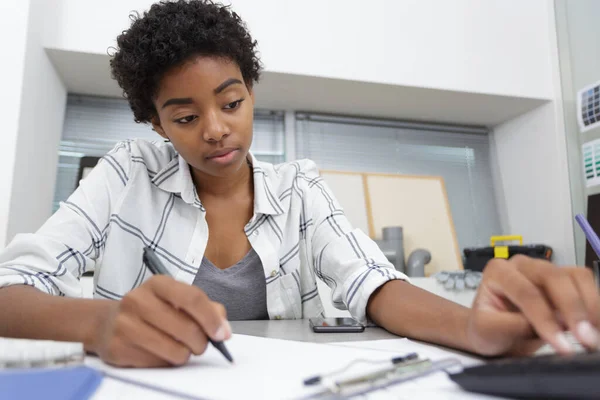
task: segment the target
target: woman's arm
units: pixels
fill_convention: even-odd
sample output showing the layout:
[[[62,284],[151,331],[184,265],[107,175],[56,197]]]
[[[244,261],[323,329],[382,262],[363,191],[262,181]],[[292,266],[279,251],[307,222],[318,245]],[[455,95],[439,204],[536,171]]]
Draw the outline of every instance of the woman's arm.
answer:
[[[449,346],[483,355],[530,354],[544,343],[550,343],[560,354],[573,351],[563,331],[570,330],[582,344],[590,349],[597,349],[600,345],[600,297],[592,275],[587,268],[558,267],[546,261],[519,256],[507,260],[494,259],[487,265],[472,308],[468,309],[400,281],[388,282],[373,293],[368,304],[368,315],[379,325],[396,334]]]
[[[298,176],[304,181],[304,189],[310,205],[310,215],[305,219],[313,224],[307,235],[311,243],[315,274],[332,288],[334,303],[348,308],[354,317],[363,322],[369,318],[386,329],[399,335],[440,344],[484,355],[519,354],[530,353],[546,342],[562,353],[569,353],[572,349],[563,331],[570,330],[582,344],[589,348],[597,348],[600,344],[600,297],[592,275],[586,268],[560,268],[546,261],[520,256],[513,257],[509,260],[494,259],[487,265],[472,309],[465,308],[404,282],[406,276],[395,270],[375,243],[362,232],[352,229],[333,193],[321,179],[314,163],[307,162]]]
[[[298,184],[303,193],[303,200],[305,215],[300,218],[304,223],[300,230],[305,229],[307,246],[315,275],[332,289],[332,301],[335,307],[342,309],[348,309],[353,317],[363,324],[367,321],[367,303],[372,293],[388,281],[409,279],[404,274],[396,270],[373,240],[360,230],[353,227],[345,215],[341,206],[327,184],[322,178],[314,162],[304,159],[299,165]]]
[[[419,288],[401,280],[394,280],[385,284],[375,291],[368,302],[367,313],[373,322],[400,336],[415,338],[471,352],[476,350],[471,346],[467,337],[467,324],[469,317],[469,309]]]
[[[200,289],[164,276],[154,276],[126,294],[120,301],[92,300],[80,299],[81,289],[78,278],[85,270],[94,269],[96,260],[100,257],[106,239],[108,223],[131,179],[135,181],[135,173],[132,169],[130,144],[126,142],[117,145],[81,184],[77,190],[45,224],[36,234],[18,235],[0,254],[0,336],[82,342],[86,350],[97,354],[107,363],[122,366],[141,367],[177,365],[185,363],[192,354],[202,354],[206,348],[209,337],[216,341],[223,341],[232,336],[223,305],[212,302]]]
[[[50,295],[26,285],[16,285],[0,289],[0,337],[8,337],[79,342],[83,343],[86,351],[95,352],[95,339],[103,321],[107,320],[112,306],[116,301],[103,300],[77,299]]]
[[[40,228],[36,233],[18,234],[0,253],[0,288],[15,285],[28,285],[48,294],[72,297],[82,297],[82,289],[78,278],[87,271],[96,270],[96,260],[101,258],[111,214],[115,213],[120,199],[128,188],[128,183],[133,174],[129,142],[124,142],[119,144],[103,158],[87,177],[82,180],[78,188]]]
[[[202,354],[207,346],[209,337],[216,341],[227,340],[231,335],[231,329],[227,321],[224,306],[213,302],[200,289],[164,276],[155,276],[127,294],[121,301],[77,299],[49,295],[27,285],[16,285],[0,290],[0,336],[35,339],[82,342],[86,351],[98,354],[106,363],[129,367],[152,367],[184,364],[192,354]]]
[[[132,176],[129,144],[124,142],[119,144],[101,160],[88,177],[83,180],[77,189],[44,224],[35,234],[18,234],[0,254],[0,336],[82,342],[87,350],[91,350],[93,343],[93,334],[101,321],[105,320],[112,301],[87,300],[81,299],[82,291],[78,278],[87,270],[93,270],[102,250],[104,228],[108,225],[109,217],[126,186],[128,178]]]

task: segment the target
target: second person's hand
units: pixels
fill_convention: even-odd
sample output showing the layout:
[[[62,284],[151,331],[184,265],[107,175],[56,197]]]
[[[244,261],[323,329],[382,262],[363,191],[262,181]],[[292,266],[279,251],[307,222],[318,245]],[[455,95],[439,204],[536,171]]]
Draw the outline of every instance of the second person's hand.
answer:
[[[100,324],[92,349],[103,361],[113,365],[125,367],[151,367],[184,365],[192,354],[198,355],[204,352],[208,343],[208,337],[215,341],[223,341],[231,338],[231,329],[227,320],[225,308],[219,303],[211,301],[203,291],[196,287],[185,284],[166,276],[154,276],[139,287],[130,292],[120,301],[112,303],[107,317]]]

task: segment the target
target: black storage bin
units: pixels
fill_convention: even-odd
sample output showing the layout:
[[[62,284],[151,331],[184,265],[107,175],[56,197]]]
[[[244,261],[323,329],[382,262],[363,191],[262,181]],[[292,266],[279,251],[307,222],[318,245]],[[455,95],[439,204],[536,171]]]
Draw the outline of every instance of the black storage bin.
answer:
[[[470,270],[482,272],[488,262],[495,257],[496,246],[487,246],[489,247],[473,248],[465,248],[463,252],[464,252],[465,263],[464,267],[466,270]],[[508,258],[509,258],[517,254],[521,254],[536,258],[544,259],[550,261],[551,261],[553,252],[551,247],[539,244],[533,244],[531,245],[513,245],[505,246],[508,250]]]

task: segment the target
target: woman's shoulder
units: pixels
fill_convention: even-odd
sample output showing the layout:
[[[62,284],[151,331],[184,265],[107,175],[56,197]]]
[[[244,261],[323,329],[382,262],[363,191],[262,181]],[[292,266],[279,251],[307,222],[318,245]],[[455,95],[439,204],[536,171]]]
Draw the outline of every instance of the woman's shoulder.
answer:
[[[127,158],[129,163],[133,165],[142,165],[151,170],[158,171],[170,163],[178,155],[171,144],[162,140],[158,140],[152,141],[144,139],[131,139],[117,143],[113,149],[107,154],[117,156],[122,159]]]

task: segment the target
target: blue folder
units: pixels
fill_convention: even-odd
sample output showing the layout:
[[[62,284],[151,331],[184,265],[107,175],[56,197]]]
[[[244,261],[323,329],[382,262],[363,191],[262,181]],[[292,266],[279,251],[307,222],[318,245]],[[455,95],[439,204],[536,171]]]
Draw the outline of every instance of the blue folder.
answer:
[[[8,370],[0,370],[0,398],[15,400],[82,400],[89,399],[94,393],[100,384],[103,376],[99,371],[83,366],[72,367]]]

